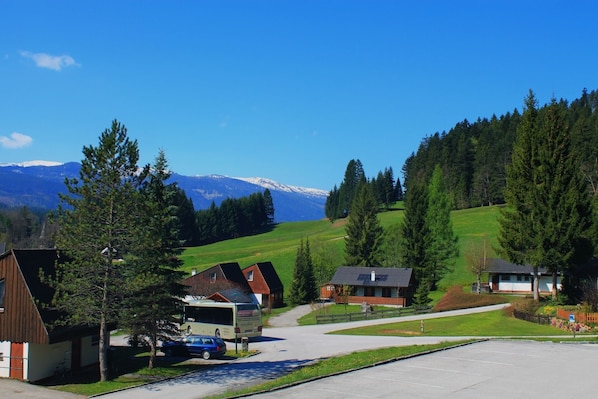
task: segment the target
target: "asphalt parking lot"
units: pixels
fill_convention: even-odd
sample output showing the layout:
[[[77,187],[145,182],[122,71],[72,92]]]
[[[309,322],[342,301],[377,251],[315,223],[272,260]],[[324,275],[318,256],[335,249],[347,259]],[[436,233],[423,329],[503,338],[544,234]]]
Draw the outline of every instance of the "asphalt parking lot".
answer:
[[[256,399],[277,398],[294,399],[315,397],[328,399],[343,398],[456,398],[462,399],[497,398],[559,398],[592,397],[598,385],[594,374],[598,363],[598,345],[576,343],[571,344],[524,341],[490,340],[402,360],[384,365],[365,369],[319,380],[278,391],[251,396]]]

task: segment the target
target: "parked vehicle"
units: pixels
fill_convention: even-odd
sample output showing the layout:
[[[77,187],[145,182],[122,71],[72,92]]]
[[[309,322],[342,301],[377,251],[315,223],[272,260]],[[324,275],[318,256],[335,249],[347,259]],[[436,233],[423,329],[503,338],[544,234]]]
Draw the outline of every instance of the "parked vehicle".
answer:
[[[247,303],[240,303],[218,302],[210,300],[191,300],[183,308],[183,317],[181,329],[188,334],[199,334],[219,337],[228,340],[237,340],[243,337],[258,337],[262,335],[262,327],[261,310],[259,304]]]
[[[189,335],[177,340],[167,341],[162,344],[161,351],[167,356],[189,356],[198,355],[205,359],[222,357],[226,352],[226,344],[221,338],[213,336],[195,335]]]

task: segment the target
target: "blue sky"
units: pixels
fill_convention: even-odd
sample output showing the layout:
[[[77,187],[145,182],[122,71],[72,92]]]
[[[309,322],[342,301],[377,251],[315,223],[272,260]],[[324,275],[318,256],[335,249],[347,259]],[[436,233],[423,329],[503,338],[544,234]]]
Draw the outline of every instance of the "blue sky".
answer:
[[[542,105],[553,97],[571,100],[579,97],[583,88],[598,90],[598,50],[595,19],[598,14],[598,1],[353,1],[349,0],[207,1],[15,1],[0,1],[0,163],[40,160],[64,162],[81,161],[83,145],[97,145],[100,134],[116,118],[127,126],[130,138],[138,140],[142,164],[151,163],[162,148],[173,171],[187,175],[221,174],[236,177],[266,177],[286,184],[329,190],[342,181],[348,161],[360,159],[369,178],[390,165],[398,178],[404,162],[426,136],[451,129],[457,122],[499,115],[520,108],[529,89],[533,89]]]

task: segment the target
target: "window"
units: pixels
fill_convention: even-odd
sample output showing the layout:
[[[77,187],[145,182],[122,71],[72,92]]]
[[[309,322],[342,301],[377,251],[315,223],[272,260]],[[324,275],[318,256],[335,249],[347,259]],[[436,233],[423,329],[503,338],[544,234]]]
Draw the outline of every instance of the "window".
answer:
[[[383,287],[382,290],[382,297],[387,297],[387,298],[391,297],[391,288],[389,287]]]
[[[247,278],[248,281],[253,281],[253,271],[248,271]]]
[[[1,279],[0,282],[0,309],[3,309],[4,307],[5,288],[5,279]]]
[[[217,277],[217,273],[215,272],[211,273],[210,274],[210,282],[215,282]]]
[[[364,287],[364,296],[369,297],[374,297],[375,295],[375,287]]]
[[[510,275],[506,274],[501,274],[500,277],[501,281],[509,281],[511,280]]]

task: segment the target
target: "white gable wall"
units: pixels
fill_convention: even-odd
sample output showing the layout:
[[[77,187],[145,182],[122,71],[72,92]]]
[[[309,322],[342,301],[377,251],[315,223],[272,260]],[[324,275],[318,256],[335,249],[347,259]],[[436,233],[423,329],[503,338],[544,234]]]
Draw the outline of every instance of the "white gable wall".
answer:
[[[9,341],[0,341],[0,378],[8,378],[10,374],[10,356],[11,346]]]
[[[532,279],[526,275],[509,275],[501,274],[499,279],[498,290],[502,292],[517,292],[526,293],[533,292]],[[552,283],[552,276],[548,275],[541,275],[539,279],[539,292],[551,292],[553,284]],[[561,278],[557,276],[557,289],[561,290]]]

